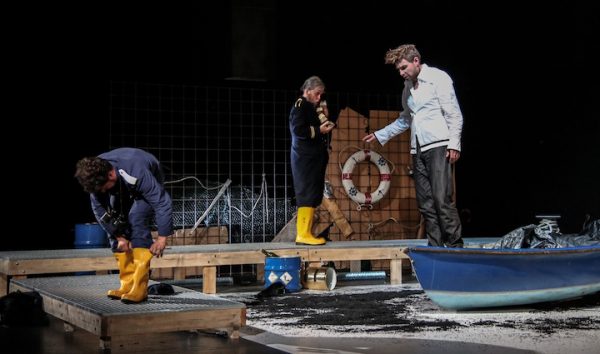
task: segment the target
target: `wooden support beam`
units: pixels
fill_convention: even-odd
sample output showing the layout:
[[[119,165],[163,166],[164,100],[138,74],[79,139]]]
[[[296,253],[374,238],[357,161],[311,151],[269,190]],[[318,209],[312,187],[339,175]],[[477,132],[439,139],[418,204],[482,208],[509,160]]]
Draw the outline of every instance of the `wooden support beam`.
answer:
[[[210,294],[216,294],[216,267],[212,266],[210,267],[203,267],[203,283],[202,281],[203,289],[203,293]]]
[[[180,267],[178,268],[174,268],[174,280],[184,280],[186,277],[186,267]]]
[[[390,261],[390,283],[393,285],[397,285],[402,283],[402,259],[393,259],[391,260]]]
[[[350,272],[360,272],[361,270],[361,260],[354,260],[350,262]]]
[[[5,295],[8,294],[9,288],[8,290],[10,277],[6,274],[2,273],[0,275],[0,297]]]

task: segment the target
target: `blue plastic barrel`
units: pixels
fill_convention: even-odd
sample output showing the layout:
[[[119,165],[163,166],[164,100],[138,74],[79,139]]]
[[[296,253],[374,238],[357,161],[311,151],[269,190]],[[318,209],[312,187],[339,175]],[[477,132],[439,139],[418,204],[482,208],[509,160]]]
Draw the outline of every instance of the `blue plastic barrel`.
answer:
[[[281,283],[284,285],[287,292],[297,292],[302,288],[301,283],[301,257],[297,256],[285,256],[283,257],[267,257],[265,260],[264,274],[265,278],[265,283],[264,288],[267,288],[275,283]]]
[[[83,224],[75,224],[75,240],[74,244],[75,248],[105,248],[109,246],[108,239],[107,235],[103,228],[97,223],[87,223]]]
[[[103,228],[97,223],[87,223],[83,224],[75,224],[75,238],[74,245],[76,249],[97,248],[104,248],[109,247],[109,244],[107,235]],[[75,275],[92,275],[96,273],[92,271],[93,272],[76,272]]]

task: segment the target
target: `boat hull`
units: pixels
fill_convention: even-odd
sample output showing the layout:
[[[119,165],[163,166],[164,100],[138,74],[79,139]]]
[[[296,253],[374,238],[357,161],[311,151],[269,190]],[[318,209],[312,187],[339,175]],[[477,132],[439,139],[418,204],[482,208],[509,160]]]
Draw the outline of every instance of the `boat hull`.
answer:
[[[559,301],[595,293],[600,291],[600,246],[548,249],[490,249],[429,247],[424,246],[409,248],[409,254],[419,282],[430,299],[443,308],[460,310],[478,308],[520,305],[551,301]]]

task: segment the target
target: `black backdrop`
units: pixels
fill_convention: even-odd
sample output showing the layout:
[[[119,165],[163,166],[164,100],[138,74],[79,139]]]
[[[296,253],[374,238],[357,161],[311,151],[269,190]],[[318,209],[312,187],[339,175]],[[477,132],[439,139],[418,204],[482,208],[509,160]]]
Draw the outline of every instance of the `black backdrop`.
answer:
[[[465,118],[462,157],[457,170],[459,207],[471,210],[471,220],[465,227],[466,236],[497,236],[532,221],[536,212],[561,213],[564,232],[577,232],[586,213],[600,217],[600,163],[597,65],[599,12],[592,6],[570,1],[562,6],[532,5],[530,9],[521,9],[518,2],[490,2],[477,6],[451,1],[432,0],[411,4],[381,1],[349,5],[344,2],[316,5],[280,1],[229,1],[205,7],[205,1],[185,6],[110,3],[18,10],[6,50],[10,97],[6,104],[4,154],[6,203],[5,233],[1,249],[60,248],[72,246],[74,224],[92,221],[86,197],[72,177],[75,163],[80,157],[101,153],[108,147],[108,83],[113,80],[210,85],[239,85],[296,89],[308,75],[321,75],[331,91],[399,93],[403,83],[391,65],[383,65],[384,51],[404,43],[415,43],[427,64],[444,69],[453,77]]]

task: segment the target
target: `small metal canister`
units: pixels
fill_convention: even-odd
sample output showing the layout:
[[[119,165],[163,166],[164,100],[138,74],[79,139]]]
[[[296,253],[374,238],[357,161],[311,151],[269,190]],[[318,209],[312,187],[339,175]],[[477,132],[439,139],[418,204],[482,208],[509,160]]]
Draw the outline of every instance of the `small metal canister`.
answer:
[[[332,290],[335,288],[337,281],[337,275],[335,269],[331,267],[320,267],[318,268],[307,268],[304,275],[303,280],[303,284],[305,288],[313,290]]]

